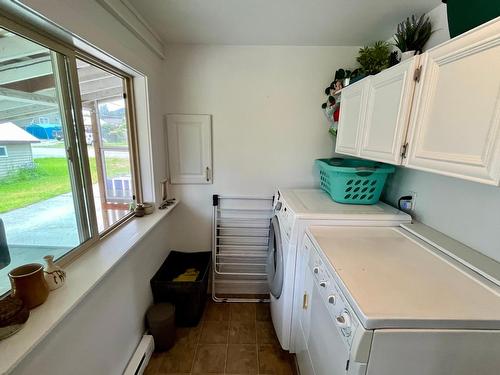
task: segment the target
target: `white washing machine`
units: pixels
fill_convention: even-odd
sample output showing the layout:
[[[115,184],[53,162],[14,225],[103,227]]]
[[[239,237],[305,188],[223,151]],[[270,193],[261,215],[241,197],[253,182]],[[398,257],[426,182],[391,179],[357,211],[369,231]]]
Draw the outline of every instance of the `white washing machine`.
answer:
[[[293,342],[292,338],[296,330],[293,320],[294,302],[295,272],[297,265],[297,249],[304,236],[305,231],[309,225],[323,226],[398,226],[402,223],[411,223],[410,216],[388,205],[381,202],[374,205],[349,205],[333,202],[327,194],[318,189],[305,189],[283,190],[279,189],[276,194],[273,202],[275,213],[272,222],[267,265],[268,280],[271,294],[271,312],[273,324],[278,338],[282,348],[294,352]]]

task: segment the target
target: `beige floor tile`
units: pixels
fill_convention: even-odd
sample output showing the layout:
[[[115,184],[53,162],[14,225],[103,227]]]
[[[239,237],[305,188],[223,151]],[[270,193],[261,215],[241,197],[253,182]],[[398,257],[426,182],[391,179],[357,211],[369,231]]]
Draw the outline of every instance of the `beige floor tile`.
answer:
[[[176,344],[173,348],[163,354],[163,358],[159,369],[158,374],[171,374],[190,373],[191,371],[195,354],[195,347],[191,347],[183,345]]]
[[[199,342],[205,344],[225,344],[228,342],[229,322],[227,321],[205,321],[203,325]]]
[[[256,320],[259,321],[271,321],[270,304],[268,303],[259,303],[257,304],[256,305]]]
[[[235,321],[255,321],[256,317],[256,310],[255,303],[230,303],[230,320]]]
[[[158,374],[163,357],[161,353],[153,353],[145,370],[144,374],[147,375],[153,375]]]
[[[257,351],[256,345],[248,344],[231,344],[228,346],[227,357],[226,370],[226,374],[258,374],[258,370]]]
[[[230,321],[229,338],[229,343],[236,344],[256,344],[256,321]]]
[[[224,373],[226,358],[227,345],[223,344],[200,344],[197,349],[196,356],[193,368],[193,374],[211,373],[209,374],[218,373]]]
[[[229,303],[222,303],[224,302],[219,303],[210,301],[206,305],[204,315],[204,320],[215,321],[225,321],[229,320],[229,312],[230,308]]]
[[[180,327],[176,328],[176,345],[184,345],[193,348],[195,348],[198,343],[200,336],[202,327],[201,324],[196,327]]]
[[[266,321],[256,321],[257,343],[260,344],[267,344],[280,345],[273,326],[272,322]]]
[[[284,351],[279,347],[275,345],[269,345],[259,345],[258,359],[259,361],[259,374],[280,375],[289,375],[293,374],[292,367],[290,361],[290,354]]]

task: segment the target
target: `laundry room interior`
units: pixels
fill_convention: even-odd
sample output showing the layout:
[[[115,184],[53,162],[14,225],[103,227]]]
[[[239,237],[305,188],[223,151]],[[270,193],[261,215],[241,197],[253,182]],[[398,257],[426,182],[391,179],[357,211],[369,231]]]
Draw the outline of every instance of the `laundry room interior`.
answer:
[[[486,0],[382,0],[378,1],[306,0],[9,0],[0,2],[0,334],[0,374],[151,374],[460,375],[500,373],[500,76],[500,3]]]

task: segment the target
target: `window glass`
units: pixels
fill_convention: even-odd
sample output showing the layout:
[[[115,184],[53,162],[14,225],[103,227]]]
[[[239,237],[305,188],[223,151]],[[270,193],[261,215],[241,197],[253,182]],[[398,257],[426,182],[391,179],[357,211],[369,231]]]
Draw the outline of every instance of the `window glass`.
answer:
[[[7,273],[13,268],[26,263],[43,263],[43,255],[53,255],[57,259],[90,238],[89,224],[83,219],[77,178],[78,172],[68,158],[66,150],[70,144],[68,137],[74,124],[68,124],[65,114],[74,111],[67,107],[71,101],[63,99],[63,92],[68,92],[66,81],[66,57],[9,31],[0,28],[0,156],[0,195],[0,290],[1,295],[10,289]]]
[[[77,60],[78,74],[85,128],[85,136],[92,174],[93,191],[99,232],[107,229],[130,212],[129,208],[134,196],[134,184],[130,158],[129,137],[129,126],[127,114],[127,102],[125,98],[125,79],[117,75],[83,60]]]

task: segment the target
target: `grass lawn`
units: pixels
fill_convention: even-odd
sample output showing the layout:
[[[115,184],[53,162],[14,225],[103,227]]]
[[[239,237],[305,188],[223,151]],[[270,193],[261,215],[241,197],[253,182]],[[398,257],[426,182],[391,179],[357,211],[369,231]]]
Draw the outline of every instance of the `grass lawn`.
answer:
[[[61,149],[66,147],[64,141],[44,141],[40,143],[36,143],[32,144],[32,147],[39,148],[57,148]],[[118,147],[116,148],[124,147],[128,147],[128,143],[126,142],[104,142],[103,147]],[[88,149],[92,149],[93,151],[93,147],[92,145],[88,145]]]
[[[63,141],[43,141],[41,142],[32,144],[32,147],[37,148],[65,148],[65,145]]]
[[[27,206],[71,191],[67,162],[65,158],[41,158],[35,160],[36,168],[32,169],[20,170],[16,175],[6,178],[0,180],[0,213]],[[109,158],[107,161],[108,173],[109,177],[113,177],[125,174],[130,170],[128,159],[116,158]],[[92,157],[90,160],[92,179],[94,183],[97,182],[97,176],[95,160]]]

